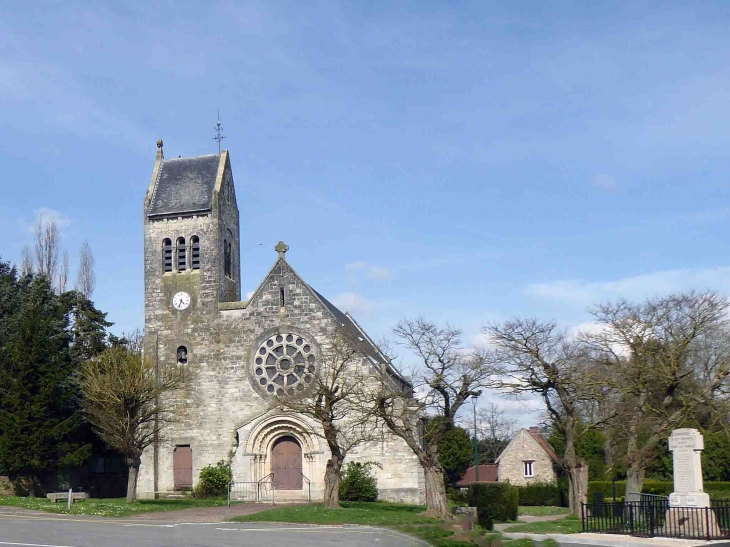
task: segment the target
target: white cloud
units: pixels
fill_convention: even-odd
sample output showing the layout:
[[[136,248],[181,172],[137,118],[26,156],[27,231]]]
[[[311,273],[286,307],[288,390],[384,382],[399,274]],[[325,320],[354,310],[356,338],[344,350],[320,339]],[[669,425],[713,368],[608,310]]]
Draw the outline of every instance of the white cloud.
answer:
[[[612,281],[588,282],[581,280],[562,280],[528,285],[525,290],[528,295],[585,306],[608,300],[613,300],[618,298],[641,299],[651,296],[691,290],[712,290],[725,294],[730,294],[730,266],[704,269],[682,269],[659,271]]]
[[[382,280],[390,278],[390,273],[387,268],[362,262],[353,262],[346,265],[346,270],[353,272],[357,272],[372,280]]]
[[[342,310],[350,313],[355,316],[362,316],[371,314],[375,308],[375,304],[363,297],[355,293],[349,292],[339,294],[332,299],[332,301],[336,306]]]
[[[597,188],[608,191],[613,191],[618,189],[618,184],[616,180],[613,176],[606,174],[599,174],[592,180],[592,185]]]
[[[24,219],[20,219],[20,223],[26,232],[30,233],[34,233],[36,224],[41,220],[44,224],[52,221],[56,223],[58,229],[61,233],[71,224],[71,220],[59,211],[46,207],[42,207],[34,211],[34,218],[31,223]]]

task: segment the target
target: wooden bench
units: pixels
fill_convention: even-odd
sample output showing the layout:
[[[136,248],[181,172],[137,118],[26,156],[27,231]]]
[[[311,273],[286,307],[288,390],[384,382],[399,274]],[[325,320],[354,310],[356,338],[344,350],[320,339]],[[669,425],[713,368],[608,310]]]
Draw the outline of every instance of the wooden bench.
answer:
[[[49,493],[45,496],[55,504],[59,500],[68,501],[69,492],[58,492],[56,493]],[[81,500],[85,500],[89,498],[89,494],[85,492],[72,492],[72,502]]]

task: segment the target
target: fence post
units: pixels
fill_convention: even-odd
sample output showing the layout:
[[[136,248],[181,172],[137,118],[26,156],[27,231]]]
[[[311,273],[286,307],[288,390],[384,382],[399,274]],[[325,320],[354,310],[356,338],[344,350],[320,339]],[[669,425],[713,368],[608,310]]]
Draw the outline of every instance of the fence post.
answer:
[[[655,537],[655,506],[653,502],[649,505],[649,521],[650,533],[650,537]]]
[[[67,509],[71,510],[72,500],[72,488],[69,488],[67,503]]]
[[[227,506],[230,507],[230,497],[231,483],[229,480],[227,491]]]
[[[711,536],[710,525],[709,513],[711,509],[710,507],[707,507],[703,510],[705,510],[706,530],[706,541],[710,541]]]
[[[585,503],[581,502],[581,516],[582,528],[582,532],[586,532],[585,519],[585,509],[584,504]]]

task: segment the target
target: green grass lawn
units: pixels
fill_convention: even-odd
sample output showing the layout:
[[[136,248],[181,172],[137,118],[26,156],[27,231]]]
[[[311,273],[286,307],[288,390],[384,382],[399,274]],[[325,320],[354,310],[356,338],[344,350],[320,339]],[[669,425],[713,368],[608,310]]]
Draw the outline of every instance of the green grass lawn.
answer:
[[[45,511],[55,513],[115,517],[119,517],[148,512],[180,510],[195,507],[225,506],[227,501],[223,498],[216,498],[201,500],[195,499],[163,500],[139,500],[130,504],[126,503],[125,498],[115,498],[101,499],[91,498],[87,500],[75,502],[69,510],[65,501],[59,501],[55,504],[45,498],[34,498],[26,497],[6,496],[0,498],[0,506],[11,506]]]
[[[569,508],[552,506],[519,506],[519,515],[542,516],[565,514],[569,513]]]
[[[471,540],[480,541],[479,545],[488,545],[483,540],[488,540],[488,536],[484,536],[480,528],[464,537],[464,541],[459,541],[453,537],[460,527],[458,519],[451,523],[422,515],[426,507],[382,502],[367,503],[363,502],[341,502],[342,507],[338,509],[327,509],[318,504],[305,506],[281,507],[232,519],[239,522],[276,522],[322,524],[353,524],[386,527],[417,537],[439,547],[475,546]]]
[[[548,521],[537,522],[526,524],[511,526],[505,529],[504,532],[537,533],[560,533],[565,534],[578,533],[582,531],[581,520],[577,517],[570,516],[563,519]]]

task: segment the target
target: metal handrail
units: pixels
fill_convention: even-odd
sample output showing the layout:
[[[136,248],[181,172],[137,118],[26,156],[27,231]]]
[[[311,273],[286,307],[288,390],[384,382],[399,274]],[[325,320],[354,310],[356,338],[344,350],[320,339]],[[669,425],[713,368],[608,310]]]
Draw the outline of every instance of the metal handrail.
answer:
[[[260,493],[261,485],[267,482],[272,485],[271,491],[272,495],[272,505],[275,505],[275,489],[273,486],[273,482],[274,474],[273,472],[260,479],[257,483],[257,495],[260,501],[261,496]]]
[[[300,473],[308,485],[308,502],[312,503],[311,502],[311,482],[301,471]]]

